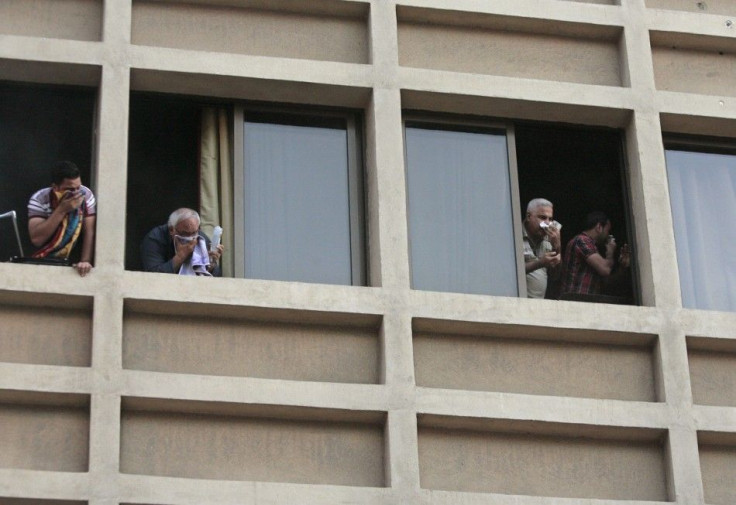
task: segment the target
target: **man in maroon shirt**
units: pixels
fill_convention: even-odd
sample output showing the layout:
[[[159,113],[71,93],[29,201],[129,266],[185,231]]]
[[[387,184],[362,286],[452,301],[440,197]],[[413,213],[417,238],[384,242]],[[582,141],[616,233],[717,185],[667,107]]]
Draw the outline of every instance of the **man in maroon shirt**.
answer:
[[[611,224],[607,216],[602,212],[591,212],[586,219],[586,229],[567,243],[565,252],[562,276],[562,291],[563,297],[566,293],[583,294],[600,294],[604,278],[610,277],[616,264],[615,256],[616,246],[614,238],[610,236]],[[619,257],[619,268],[628,268],[630,261],[629,247],[625,244],[621,249]],[[600,254],[598,247],[605,245],[605,257]]]

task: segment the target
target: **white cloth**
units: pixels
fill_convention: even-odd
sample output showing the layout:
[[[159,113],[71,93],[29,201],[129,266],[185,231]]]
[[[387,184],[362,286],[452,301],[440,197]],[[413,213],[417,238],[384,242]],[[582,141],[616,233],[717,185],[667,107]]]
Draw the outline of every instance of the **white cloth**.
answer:
[[[178,274],[181,275],[213,276],[207,270],[207,268],[210,264],[208,252],[206,247],[206,243],[204,238],[200,236],[194,249],[192,255],[188,261],[182,264]]]
[[[736,156],[726,154],[667,150],[666,158],[676,249],[683,306],[687,308],[726,311],[736,311],[736,258],[731,252],[736,242],[736,228],[730,224],[736,214]],[[661,254],[672,254],[667,250]]]

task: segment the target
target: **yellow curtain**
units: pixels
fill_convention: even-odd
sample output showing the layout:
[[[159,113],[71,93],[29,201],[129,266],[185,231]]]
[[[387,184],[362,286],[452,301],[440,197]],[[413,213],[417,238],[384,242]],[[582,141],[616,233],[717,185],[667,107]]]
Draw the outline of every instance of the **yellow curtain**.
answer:
[[[202,109],[200,157],[200,204],[201,226],[204,233],[211,237],[214,227],[218,225],[224,228],[221,241],[225,248],[221,262],[223,277],[232,277],[234,269],[233,257],[233,239],[234,235],[231,153],[228,113],[227,109],[208,107]]]

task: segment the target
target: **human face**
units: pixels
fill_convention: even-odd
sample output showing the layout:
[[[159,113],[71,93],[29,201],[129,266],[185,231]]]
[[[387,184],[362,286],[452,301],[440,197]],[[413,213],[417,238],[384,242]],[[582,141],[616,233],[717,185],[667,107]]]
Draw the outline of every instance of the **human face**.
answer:
[[[540,225],[544,222],[548,224],[553,220],[553,208],[548,206],[539,206],[532,211],[527,213],[527,233],[538,239],[543,238],[546,234],[545,230]]]
[[[61,183],[52,185],[52,189],[56,192],[62,194],[68,192],[74,192],[78,191],[81,187],[81,179],[82,178],[78,177],[74,179],[67,178],[63,179]]]
[[[598,231],[598,235],[595,241],[601,244],[605,244],[610,233],[611,229],[611,224],[610,220],[604,225],[599,224],[595,227]]]
[[[196,237],[198,234],[199,226],[195,217],[189,217],[191,218],[184,219],[178,222],[174,228],[170,228],[169,230],[172,240],[176,236],[187,238]]]

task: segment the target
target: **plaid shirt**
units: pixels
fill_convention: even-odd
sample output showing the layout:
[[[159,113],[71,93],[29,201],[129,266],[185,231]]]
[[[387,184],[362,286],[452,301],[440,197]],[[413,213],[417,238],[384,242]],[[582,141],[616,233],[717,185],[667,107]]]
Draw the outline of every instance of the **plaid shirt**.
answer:
[[[595,294],[599,294],[601,289],[601,277],[586,261],[588,257],[595,253],[599,253],[597,246],[594,240],[588,236],[581,233],[569,241],[566,247],[564,261],[562,277],[562,293]]]

